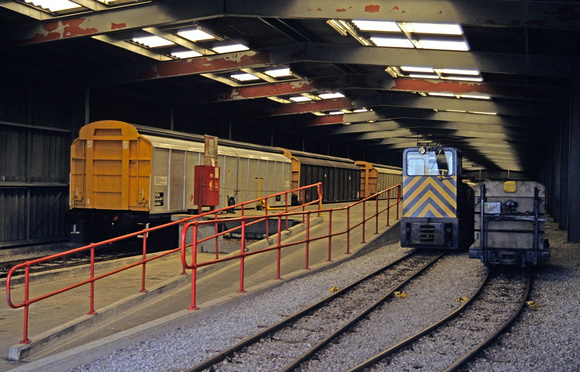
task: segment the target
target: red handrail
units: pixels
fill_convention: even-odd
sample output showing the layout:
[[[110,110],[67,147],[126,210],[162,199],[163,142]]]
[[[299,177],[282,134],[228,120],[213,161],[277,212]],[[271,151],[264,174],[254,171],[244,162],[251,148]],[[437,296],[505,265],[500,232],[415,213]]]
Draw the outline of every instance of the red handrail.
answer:
[[[305,205],[301,211],[297,210],[262,216],[243,216],[239,218],[229,219],[229,221],[241,221],[241,226],[228,230],[228,232],[241,229],[240,250],[239,254],[229,255],[224,258],[197,263],[197,245],[214,237],[210,237],[197,240],[198,226],[213,223],[213,221],[193,221],[185,224],[181,235],[181,256],[183,268],[192,270],[191,303],[190,310],[197,310],[196,300],[197,292],[196,286],[197,276],[197,270],[202,267],[211,265],[226,261],[240,259],[240,284],[238,292],[245,292],[244,283],[245,257],[277,249],[276,270],[276,279],[280,279],[281,249],[288,247],[303,244],[305,245],[305,269],[309,269],[309,244],[314,241],[328,238],[328,261],[331,261],[331,239],[335,236],[347,234],[347,248],[346,253],[350,254],[350,231],[362,225],[364,242],[365,223],[375,217],[375,233],[378,234],[378,218],[382,213],[387,212],[387,226],[389,226],[389,214],[391,208],[396,206],[396,218],[399,219],[399,204],[401,200],[401,185],[399,184],[344,207],[338,208],[323,209],[319,206],[317,210],[305,210]],[[274,217],[278,219],[278,236],[275,244],[252,252],[246,252],[245,245],[246,236],[245,228],[250,225],[264,220],[269,217]],[[306,238],[298,241],[282,244],[280,239],[281,231],[281,219],[301,215],[307,226],[305,230]],[[329,230],[327,235],[310,238],[310,217],[312,213],[322,214],[327,211],[329,215]],[[338,211],[347,211],[347,226],[344,231],[332,232],[332,215]],[[350,210],[362,203],[363,214],[360,222],[350,226]],[[366,215],[366,202],[374,199],[376,205],[374,214],[368,217]],[[386,196],[386,205],[383,209],[379,209],[379,201],[382,196]],[[186,252],[187,248],[191,248],[191,263],[187,263]],[[191,228],[191,243],[187,243],[188,232]],[[391,204],[391,194],[396,191],[395,201]],[[321,188],[318,196],[322,199]],[[314,204],[320,201],[315,199]]]
[[[165,224],[117,237],[64,252],[25,262],[15,266],[8,272],[6,280],[6,299],[9,306],[13,308],[24,308],[23,338],[19,343],[26,344],[31,342],[28,336],[29,314],[29,308],[32,304],[90,283],[89,315],[95,315],[95,283],[99,280],[140,265],[142,265],[141,278],[141,287],[140,292],[147,292],[145,284],[146,276],[146,263],[181,250],[181,246],[147,258],[147,240],[149,233],[205,216],[215,214],[216,218],[209,223],[217,223],[217,215],[232,208],[241,208],[243,215],[245,206],[254,204],[260,200],[266,200],[275,197],[284,195],[287,201],[287,194],[316,187],[321,201],[322,197],[322,183],[306,186],[300,188],[279,193],[229,206]],[[43,294],[34,298],[30,298],[30,268],[35,265],[86,251],[90,252],[90,278],[49,293]],[[128,265],[100,275],[95,275],[95,252],[97,248],[138,236],[143,236],[143,255],[141,260]],[[24,300],[16,305],[12,299],[11,282],[15,272],[20,269],[24,269]],[[289,211],[305,207],[301,205],[289,209],[286,202],[285,210]],[[204,240],[217,238],[217,235]],[[230,231],[219,233],[224,234]]]

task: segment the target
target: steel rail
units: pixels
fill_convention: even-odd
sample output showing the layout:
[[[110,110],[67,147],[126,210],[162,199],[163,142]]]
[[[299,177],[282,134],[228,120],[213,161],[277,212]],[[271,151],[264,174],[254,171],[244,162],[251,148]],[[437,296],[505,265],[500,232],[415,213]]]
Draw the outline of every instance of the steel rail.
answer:
[[[364,370],[372,366],[403,348],[410,345],[415,341],[425,335],[437,329],[464,311],[470,305],[475,301],[490,279],[491,270],[489,270],[481,282],[479,286],[470,298],[452,312],[440,320],[432,324],[415,334],[379,353],[356,366],[348,370],[348,372],[355,372]],[[455,371],[462,366],[504,331],[515,319],[521,311],[529,294],[530,284],[530,276],[528,276],[526,287],[522,296],[522,299],[518,307],[512,316],[501,324],[496,331],[455,361],[452,365],[445,370],[447,372]]]
[[[504,332],[515,320],[521,313],[525,305],[531,289],[531,274],[528,272],[526,280],[526,286],[522,294],[518,307],[514,310],[513,314],[498,327],[495,332],[491,334],[484,340],[455,361],[452,365],[448,367],[445,371],[446,372],[456,371],[479,353],[484,348]]]
[[[323,299],[309,307],[302,310],[269,327],[254,335],[236,344],[195,366],[187,371],[195,372],[204,370],[214,366],[240,350],[259,341],[259,340],[272,334],[290,324],[297,321],[324,306],[334,300],[354,289],[362,283],[374,277],[412,257],[416,254],[415,250],[409,252],[404,256],[364,277],[344,288]],[[431,265],[444,254],[436,255],[424,268],[414,272],[411,278],[405,279],[403,283],[399,284],[389,292],[389,294],[383,297],[387,297],[427,267]],[[375,304],[363,310],[365,314],[372,310],[368,308],[379,306]],[[364,314],[357,317],[362,318]],[[384,302],[384,298],[379,301]]]
[[[342,325],[339,329],[320,341],[306,352],[282,368],[281,371],[290,371],[296,369],[301,364],[306,361],[332,341],[355,326],[371,312],[384,303],[391,295],[416,277],[430,267],[442,257],[445,253],[442,253],[435,256],[412,274],[394,287],[385,295],[379,299]]]

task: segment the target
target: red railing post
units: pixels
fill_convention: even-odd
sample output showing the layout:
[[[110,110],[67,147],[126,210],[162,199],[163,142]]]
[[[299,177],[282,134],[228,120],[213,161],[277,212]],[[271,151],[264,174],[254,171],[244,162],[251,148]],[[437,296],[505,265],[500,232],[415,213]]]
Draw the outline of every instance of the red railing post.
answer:
[[[332,262],[331,255],[332,247],[331,243],[332,235],[332,214],[333,210],[331,208],[329,211],[329,219],[328,246],[328,256],[327,260],[328,262]]]
[[[303,213],[305,210],[306,196],[306,189],[303,188],[302,191],[302,209]],[[302,214],[303,221],[302,221],[304,224],[305,220],[304,214]]]
[[[241,250],[240,257],[240,284],[239,288],[238,293],[245,293],[244,286],[244,277],[245,255],[245,245],[246,235],[245,231],[246,227],[246,217],[243,217],[241,222],[241,245],[240,252]]]
[[[140,293],[144,293],[147,292],[145,285],[146,277],[146,268],[147,250],[147,246],[148,230],[144,228],[143,233],[143,239],[142,256],[143,260],[142,267],[142,286],[140,292]]]
[[[28,262],[26,262],[25,273],[25,283],[24,306],[24,315],[23,334],[23,338],[20,342],[20,344],[27,344],[32,342],[28,337],[29,312],[29,297],[30,275],[30,266]]]
[[[375,210],[375,234],[378,234],[378,229],[379,221],[378,223],[379,217],[379,196],[377,193],[376,197]],[[387,208],[387,212],[388,214],[388,210]]]
[[[350,214],[350,207],[351,206],[347,207],[347,242],[346,246],[347,246],[346,254],[350,254]]]
[[[362,205],[363,203],[362,221],[362,242],[360,243],[364,243],[366,242],[365,239],[366,221],[366,200],[363,200]]]
[[[305,245],[306,243],[305,250],[305,270],[309,270],[309,251],[310,231],[310,211],[307,211],[306,216],[306,238]]]
[[[279,213],[278,218],[278,224],[277,245],[277,274],[276,279],[280,280],[281,278],[281,233],[282,235],[281,224],[282,217]]]
[[[269,220],[267,216],[268,216],[268,208],[267,197],[265,200],[265,216],[266,216],[265,220],[265,224],[266,240],[269,236]]]
[[[387,222],[386,226],[390,226],[390,191],[391,190],[387,191]]]
[[[95,274],[95,244],[91,242],[90,247],[91,256],[90,271],[90,308],[88,314],[88,315],[92,315],[96,314],[94,308],[95,286],[95,278],[94,280]]]
[[[214,224],[215,230],[214,228],[215,234],[215,258],[218,259],[219,257],[219,236],[218,219],[218,215],[216,211],[215,216],[215,220]]]
[[[192,284],[191,301],[191,305],[187,310],[198,310],[198,307],[196,305],[196,289],[197,267],[197,245],[198,221],[195,221],[193,225],[192,234]],[[185,249],[185,243],[186,239],[182,240],[183,249]],[[186,235],[186,231],[184,231],[184,235]],[[184,225],[184,229],[186,228]]]

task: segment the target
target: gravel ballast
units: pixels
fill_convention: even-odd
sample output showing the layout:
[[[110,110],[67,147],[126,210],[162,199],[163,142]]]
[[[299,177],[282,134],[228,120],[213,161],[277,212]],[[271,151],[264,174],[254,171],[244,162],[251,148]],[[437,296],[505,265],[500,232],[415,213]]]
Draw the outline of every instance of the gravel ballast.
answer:
[[[175,371],[190,368],[226,348],[295,312],[329,295],[329,288],[343,287],[403,255],[407,250],[393,244],[378,249],[329,269],[290,281],[247,300],[240,305],[214,315],[201,319],[190,326],[179,328],[165,334],[114,352],[77,368],[73,371],[114,371],[118,370]],[[465,371],[519,371],[532,369],[536,371],[577,371],[580,367],[580,357],[577,353],[580,311],[578,296],[580,285],[580,243],[566,243],[566,231],[555,230],[555,224],[548,224],[546,232],[552,247],[551,260],[537,268],[530,299],[539,304],[539,308],[526,308],[509,331],[466,366]],[[440,300],[450,301],[471,290],[485,269],[479,261],[468,259],[466,254],[452,254],[428,273],[429,284],[421,285],[420,280],[408,286],[409,303],[414,299],[422,304],[411,311],[402,301],[391,308],[384,326],[374,334],[372,329],[365,330],[368,345],[400,333],[401,325],[411,328],[414,323],[425,324],[441,319],[440,311],[433,311],[426,299],[433,299],[433,304],[440,306]],[[269,370],[268,366],[253,366],[251,371]],[[438,366],[424,366],[429,370],[439,370]],[[390,336],[384,329],[393,329]]]

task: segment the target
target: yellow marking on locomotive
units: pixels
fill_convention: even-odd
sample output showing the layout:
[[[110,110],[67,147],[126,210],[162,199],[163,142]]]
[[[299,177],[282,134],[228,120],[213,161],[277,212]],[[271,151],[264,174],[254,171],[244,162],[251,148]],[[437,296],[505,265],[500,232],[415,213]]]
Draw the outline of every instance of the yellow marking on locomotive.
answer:
[[[408,203],[412,202],[415,198],[424,193],[428,185],[432,185],[451,205],[455,205],[455,200],[452,195],[456,194],[456,190],[454,186],[448,180],[447,183],[448,191],[441,186],[438,182],[440,181],[430,178],[426,178],[421,186],[415,190],[408,198]],[[404,191],[410,189],[410,187],[405,187]],[[451,196],[449,192],[453,193]],[[436,196],[433,194],[434,198]],[[410,183],[414,184],[415,182]],[[431,193],[431,191],[427,191]]]
[[[424,194],[419,200],[414,203],[412,208],[406,211],[404,217],[412,217],[415,212],[422,206],[424,207],[419,214],[419,217],[425,217],[428,211],[431,211],[437,217],[449,217],[453,218],[457,216],[447,207],[444,204],[441,200],[436,197],[433,193],[429,191]],[[438,205],[443,211],[446,215],[443,215],[438,211],[436,209],[433,205],[434,204]],[[431,201],[425,206],[422,205],[427,201]]]
[[[445,217],[456,218],[455,210],[456,206],[455,196],[457,192],[456,186],[448,179],[441,179],[434,177],[412,177],[409,181],[409,177],[405,177],[403,193],[404,193],[404,217],[411,217],[419,211],[418,217],[425,217],[430,212],[436,217]],[[410,195],[406,195],[414,188],[416,189]],[[451,179],[455,180],[455,176]]]

